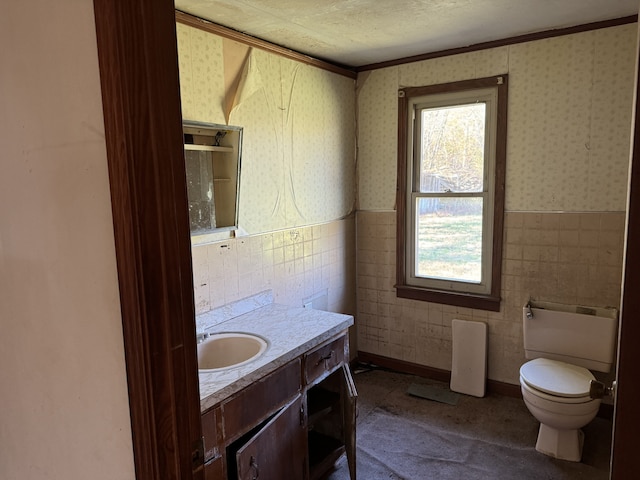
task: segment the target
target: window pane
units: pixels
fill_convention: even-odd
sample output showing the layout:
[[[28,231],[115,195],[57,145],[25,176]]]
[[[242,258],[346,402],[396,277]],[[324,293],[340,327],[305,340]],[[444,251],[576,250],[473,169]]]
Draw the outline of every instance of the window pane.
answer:
[[[420,192],[481,192],[483,188],[484,166],[485,118],[486,103],[474,103],[449,107],[421,109],[421,127]]]
[[[416,199],[416,232],[415,273],[416,277],[444,279],[481,283],[482,247],[482,219],[483,199],[478,197],[467,198],[434,197]]]

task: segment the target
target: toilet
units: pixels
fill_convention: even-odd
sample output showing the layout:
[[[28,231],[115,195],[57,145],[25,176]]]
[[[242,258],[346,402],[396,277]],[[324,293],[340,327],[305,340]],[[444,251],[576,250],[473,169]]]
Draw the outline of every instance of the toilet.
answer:
[[[520,367],[520,382],[522,395],[527,408],[540,423],[536,447],[537,451],[555,458],[577,462],[581,460],[584,435],[581,428],[593,420],[599,409],[601,399],[590,397],[591,381],[596,379],[590,370],[609,373],[613,364],[617,329],[617,310],[612,308],[598,308],[574,306],[540,302],[530,303],[523,308],[523,329],[525,357],[530,360]]]

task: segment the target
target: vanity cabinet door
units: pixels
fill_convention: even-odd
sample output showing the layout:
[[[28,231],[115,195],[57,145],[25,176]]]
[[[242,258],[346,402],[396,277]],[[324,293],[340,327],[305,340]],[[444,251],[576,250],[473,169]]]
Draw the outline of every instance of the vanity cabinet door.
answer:
[[[204,469],[204,480],[226,480],[226,476],[224,470],[224,462],[221,456],[205,464]]]
[[[270,374],[257,381],[229,400],[224,402],[222,406],[222,411],[224,418],[224,437],[227,444],[235,440],[263,421],[286,404],[300,392],[301,386],[301,370],[300,359],[298,358]]]
[[[353,379],[348,365],[343,365],[341,374],[343,378],[342,391],[342,406],[345,447],[351,480],[356,480],[356,439],[357,393]]]
[[[307,448],[306,427],[304,419],[303,402],[302,394],[298,396],[280,411],[237,451],[236,455],[238,480],[305,480],[307,476],[307,463],[306,456]]]

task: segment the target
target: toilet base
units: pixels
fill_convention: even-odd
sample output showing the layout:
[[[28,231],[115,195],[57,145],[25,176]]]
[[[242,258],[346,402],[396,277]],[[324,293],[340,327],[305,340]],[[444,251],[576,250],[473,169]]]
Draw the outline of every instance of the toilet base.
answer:
[[[536,450],[541,453],[558,459],[576,462],[580,462],[581,460],[584,441],[584,435],[581,429],[561,430],[550,427],[541,423],[540,425],[538,437],[536,445]]]

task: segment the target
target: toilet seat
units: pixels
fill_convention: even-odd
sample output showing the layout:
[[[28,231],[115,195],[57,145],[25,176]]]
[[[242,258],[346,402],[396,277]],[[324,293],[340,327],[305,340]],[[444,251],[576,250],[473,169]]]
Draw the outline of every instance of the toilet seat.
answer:
[[[588,395],[580,397],[565,397],[550,395],[528,385],[520,375],[520,384],[523,397],[526,392],[543,402],[549,402],[558,406],[556,407],[547,407],[547,409],[560,408],[560,405],[570,405],[575,406],[579,404],[587,404],[594,402],[600,403],[600,399],[593,399]]]
[[[549,395],[561,402],[576,403],[589,400],[590,381],[596,379],[590,371],[582,367],[544,358],[537,358],[524,364],[520,369],[521,380],[531,389],[537,391],[545,396]]]

